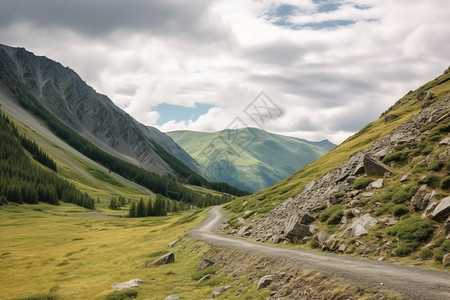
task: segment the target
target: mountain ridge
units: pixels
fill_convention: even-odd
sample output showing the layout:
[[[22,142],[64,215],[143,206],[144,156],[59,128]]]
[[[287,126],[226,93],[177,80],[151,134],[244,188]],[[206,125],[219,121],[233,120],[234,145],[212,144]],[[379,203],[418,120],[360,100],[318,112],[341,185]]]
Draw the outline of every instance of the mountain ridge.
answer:
[[[44,56],[36,56],[23,48],[16,48],[0,45],[2,53],[0,57],[4,68],[19,78],[44,107],[87,139],[109,153],[156,173],[162,175],[176,172],[170,164],[161,157],[161,155],[150,141],[154,141],[175,158],[181,161],[194,171],[211,180],[212,176],[182,149],[163,133],[154,128],[149,128],[139,123],[128,114],[116,106],[107,96],[97,93],[93,88],[86,84],[76,72]]]
[[[270,133],[257,128],[248,127],[241,129],[227,129],[216,132],[174,131],[166,133],[171,137],[193,157],[213,174],[219,180],[253,192],[269,186],[293,173],[303,166],[332,149],[336,146],[327,140],[312,142],[303,139]]]

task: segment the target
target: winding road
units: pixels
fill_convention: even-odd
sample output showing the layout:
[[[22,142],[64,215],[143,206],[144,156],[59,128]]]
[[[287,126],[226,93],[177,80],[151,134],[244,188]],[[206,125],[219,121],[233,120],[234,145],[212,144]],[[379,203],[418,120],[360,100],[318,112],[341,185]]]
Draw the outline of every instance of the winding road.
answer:
[[[433,300],[450,300],[450,272],[436,271],[369,260],[361,258],[356,258],[316,252],[290,249],[253,243],[245,240],[225,236],[215,232],[214,227],[220,223],[224,218],[220,207],[213,207],[209,212],[209,218],[189,233],[191,237],[213,245],[241,250],[271,258],[281,258],[289,261],[303,269],[310,269],[329,274],[335,277],[344,279],[353,285],[377,289],[381,288],[398,292],[408,299]]]

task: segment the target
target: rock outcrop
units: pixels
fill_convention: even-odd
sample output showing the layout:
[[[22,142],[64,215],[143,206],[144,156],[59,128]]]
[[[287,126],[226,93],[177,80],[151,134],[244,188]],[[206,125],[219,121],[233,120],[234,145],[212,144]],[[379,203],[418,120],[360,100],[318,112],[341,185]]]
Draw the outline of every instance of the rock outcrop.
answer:
[[[203,258],[200,262],[198,267],[197,270],[198,271],[204,270],[205,269],[210,266],[214,265],[215,263],[214,261],[207,258]]]

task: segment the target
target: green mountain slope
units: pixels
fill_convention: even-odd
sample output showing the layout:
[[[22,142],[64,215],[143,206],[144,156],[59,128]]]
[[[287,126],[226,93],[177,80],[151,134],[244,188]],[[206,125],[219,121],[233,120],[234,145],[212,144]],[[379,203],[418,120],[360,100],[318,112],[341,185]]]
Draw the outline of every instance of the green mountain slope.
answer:
[[[176,131],[167,133],[170,137],[203,166],[207,168],[218,180],[226,182],[242,189],[254,192],[267,187],[285,178],[304,166],[331,150],[335,145],[328,141],[312,142],[306,140],[274,134],[255,128],[246,128],[235,130],[228,129],[218,132],[211,133],[187,131]]]

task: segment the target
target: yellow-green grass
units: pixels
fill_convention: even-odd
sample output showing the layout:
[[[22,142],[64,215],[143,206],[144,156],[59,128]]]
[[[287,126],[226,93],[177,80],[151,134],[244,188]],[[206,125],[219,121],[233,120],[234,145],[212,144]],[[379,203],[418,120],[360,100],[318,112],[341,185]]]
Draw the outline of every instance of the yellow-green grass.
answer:
[[[52,295],[62,299],[102,299],[112,292],[111,284],[139,278],[147,282],[137,289],[139,299],[163,299],[174,292],[184,299],[196,299],[208,297],[212,288],[207,285],[200,285],[192,278],[196,273],[196,269],[201,256],[209,249],[204,244],[187,239],[180,245],[168,250],[167,245],[203,220],[205,216],[203,211],[196,212],[194,216],[186,218],[187,212],[163,217],[141,218],[132,219],[126,218],[105,218],[83,217],[88,210],[69,204],[55,206],[41,205],[12,205],[0,207],[0,276],[1,280],[0,299],[14,299],[40,295]],[[157,267],[146,268],[146,264],[170,250],[175,253],[175,263]],[[36,207],[68,216],[60,216],[34,210]]]
[[[450,72],[442,75],[422,86],[413,92],[409,92],[388,110],[388,114],[393,114],[399,116],[393,122],[385,123],[384,116],[366,126],[328,153],[307,166],[301,169],[289,177],[268,188],[249,196],[242,197],[225,206],[225,208],[233,213],[231,220],[233,225],[236,221],[237,217],[242,216],[242,212],[246,210],[251,210],[258,212],[257,217],[261,217],[268,213],[277,205],[283,201],[300,193],[305,186],[313,180],[317,180],[328,172],[336,168],[356,152],[366,149],[377,140],[388,135],[396,128],[407,121],[414,115],[420,112],[423,103],[417,99],[417,95],[421,92],[430,91],[435,95],[435,101],[443,98],[450,92]]]

